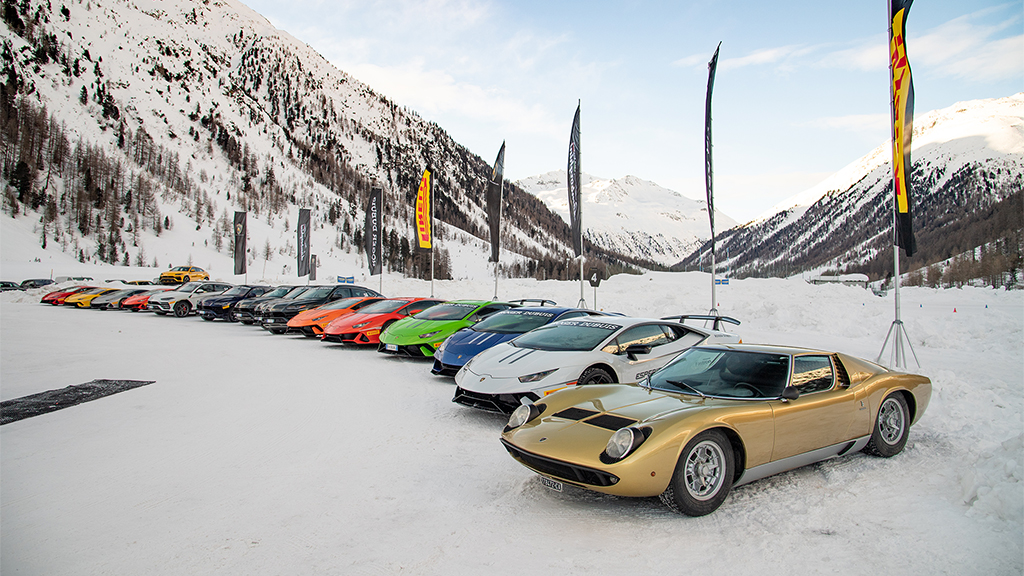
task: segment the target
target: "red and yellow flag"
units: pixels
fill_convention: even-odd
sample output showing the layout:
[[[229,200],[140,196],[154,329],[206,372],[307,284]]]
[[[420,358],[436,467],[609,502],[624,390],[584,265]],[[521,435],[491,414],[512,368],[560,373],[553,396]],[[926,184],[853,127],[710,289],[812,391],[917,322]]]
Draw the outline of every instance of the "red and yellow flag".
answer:
[[[893,135],[893,158],[895,217],[895,244],[905,250],[908,256],[912,256],[916,249],[911,216],[912,203],[910,186],[911,158],[911,142],[913,118],[914,92],[910,66],[907,56],[905,43],[906,19],[913,0],[890,0],[890,58]]]
[[[428,167],[423,174],[419,187],[416,200],[415,213],[417,236],[417,242],[416,251],[429,252],[432,250],[432,207],[431,196],[432,192],[431,171]]]

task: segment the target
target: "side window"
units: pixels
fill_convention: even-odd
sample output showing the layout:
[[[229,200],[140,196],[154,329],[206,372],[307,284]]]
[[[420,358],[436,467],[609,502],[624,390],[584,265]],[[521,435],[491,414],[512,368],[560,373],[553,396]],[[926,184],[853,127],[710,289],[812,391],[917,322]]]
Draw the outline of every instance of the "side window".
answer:
[[[587,312],[583,311],[570,311],[558,317],[557,320],[563,320],[573,318],[581,317],[591,315]]]
[[[834,372],[829,356],[796,356],[794,360],[791,385],[797,388],[801,395],[831,389],[834,382]]]
[[[439,301],[427,300],[423,301],[418,301],[411,304],[402,311],[407,315],[411,315],[415,314],[440,303]]]
[[[481,309],[475,314],[473,315],[472,319],[482,319],[487,317],[497,312],[509,308],[505,305],[490,305]]]
[[[642,345],[657,346],[665,344],[670,341],[667,336],[661,325],[652,324],[632,327],[623,332],[617,339],[618,348],[619,352],[624,352],[630,345]]]
[[[336,288],[331,294],[330,298],[335,299],[341,298],[348,297],[352,296],[353,291],[349,288]]]

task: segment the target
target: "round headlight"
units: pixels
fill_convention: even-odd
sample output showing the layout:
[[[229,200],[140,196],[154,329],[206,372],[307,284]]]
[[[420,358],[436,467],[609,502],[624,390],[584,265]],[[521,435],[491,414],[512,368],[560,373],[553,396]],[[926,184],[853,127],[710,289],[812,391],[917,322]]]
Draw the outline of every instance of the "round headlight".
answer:
[[[619,460],[627,456],[641,444],[645,438],[644,434],[638,429],[633,427],[626,427],[615,432],[609,440],[605,451],[608,456],[616,460]]]
[[[541,408],[535,404],[529,404],[527,405],[521,405],[515,409],[509,419],[506,431],[521,427],[541,414]]]

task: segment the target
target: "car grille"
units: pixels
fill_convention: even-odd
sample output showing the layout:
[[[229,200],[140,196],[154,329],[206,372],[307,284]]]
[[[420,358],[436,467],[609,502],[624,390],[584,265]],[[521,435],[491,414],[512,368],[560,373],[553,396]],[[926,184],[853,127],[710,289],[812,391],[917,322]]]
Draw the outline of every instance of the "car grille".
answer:
[[[568,482],[578,484],[603,487],[615,485],[619,480],[617,476],[595,469],[571,464],[557,460],[540,456],[518,448],[502,438],[501,441],[512,457],[526,466],[540,473],[560,478]]]
[[[436,356],[434,362],[431,372],[435,374],[454,377],[461,367],[449,364],[445,364],[436,359]]]
[[[385,344],[381,343],[378,348],[379,352],[390,354],[408,356],[418,358],[428,357],[422,350],[420,345],[398,346],[397,351],[387,350]]]

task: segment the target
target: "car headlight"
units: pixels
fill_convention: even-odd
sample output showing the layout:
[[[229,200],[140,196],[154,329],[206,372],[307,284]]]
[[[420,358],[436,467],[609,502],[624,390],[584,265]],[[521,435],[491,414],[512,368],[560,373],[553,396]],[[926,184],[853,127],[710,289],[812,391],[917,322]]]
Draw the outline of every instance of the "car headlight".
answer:
[[[418,337],[422,339],[428,338],[442,332],[439,330],[436,331],[418,335],[420,336]]]
[[[536,418],[541,414],[545,405],[543,404],[528,404],[521,405],[512,412],[505,430],[508,431],[522,426]]]
[[[640,429],[633,427],[627,427],[619,430],[613,434],[609,440],[605,450],[605,453],[614,460],[620,460],[626,457],[642,444],[646,437]]]
[[[366,322],[364,322],[353,325],[354,330],[355,329],[358,329],[368,325],[370,322],[368,321]]]
[[[558,368],[522,376],[518,378],[521,383],[530,383],[538,381],[544,378],[557,370]]]
[[[311,319],[311,322],[318,322],[322,320],[328,316],[326,315],[321,315]]]

